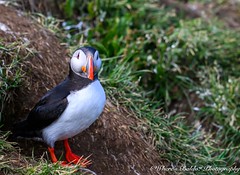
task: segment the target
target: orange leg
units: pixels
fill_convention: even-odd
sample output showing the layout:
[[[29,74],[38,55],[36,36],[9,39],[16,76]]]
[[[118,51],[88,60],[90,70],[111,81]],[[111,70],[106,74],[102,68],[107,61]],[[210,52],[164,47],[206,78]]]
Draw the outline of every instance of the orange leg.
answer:
[[[57,163],[58,161],[55,154],[54,149],[55,148],[48,147],[48,151],[49,151],[52,162],[53,163]],[[67,165],[68,164],[64,161],[60,163],[63,165]]]
[[[55,148],[48,147],[48,151],[49,151],[52,162],[55,163],[58,161],[55,154],[54,149]]]
[[[81,157],[73,153],[72,152],[67,139],[65,141],[64,139],[64,143],[66,154],[66,160],[70,163],[78,164],[84,167],[85,167],[91,164],[91,160],[87,160],[88,157],[89,159],[89,155],[87,158],[83,158],[83,156],[81,156]]]

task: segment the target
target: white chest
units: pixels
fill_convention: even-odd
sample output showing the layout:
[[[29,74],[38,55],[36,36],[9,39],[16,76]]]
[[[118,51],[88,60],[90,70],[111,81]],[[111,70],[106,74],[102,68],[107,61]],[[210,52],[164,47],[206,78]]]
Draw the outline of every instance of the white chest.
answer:
[[[106,100],[105,93],[99,81],[97,80],[92,83],[83,89],[78,91],[71,92],[67,98],[68,102],[68,106],[58,120],[57,120],[43,130],[43,138],[50,146],[54,146],[54,142],[58,140],[63,140],[74,136],[82,131],[86,129],[99,117],[103,110]]]

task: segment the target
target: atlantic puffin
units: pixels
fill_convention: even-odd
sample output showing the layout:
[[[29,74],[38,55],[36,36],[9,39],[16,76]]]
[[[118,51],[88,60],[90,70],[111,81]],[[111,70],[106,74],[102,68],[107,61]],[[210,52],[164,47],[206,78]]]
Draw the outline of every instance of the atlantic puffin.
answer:
[[[104,108],[106,100],[105,92],[98,79],[98,73],[101,67],[101,60],[99,56],[99,52],[95,49],[88,46],[79,48],[75,51],[70,61],[69,75],[62,82],[52,89],[47,92],[32,109],[27,117],[24,121],[15,124],[13,131],[13,136],[18,137],[31,138],[41,140],[47,144],[51,159],[53,163],[58,162],[54,150],[54,145],[56,141],[64,141],[66,163],[80,164],[84,167],[91,163],[88,160],[73,153],[72,152],[68,142],[68,139],[78,134],[89,127],[100,115]]]

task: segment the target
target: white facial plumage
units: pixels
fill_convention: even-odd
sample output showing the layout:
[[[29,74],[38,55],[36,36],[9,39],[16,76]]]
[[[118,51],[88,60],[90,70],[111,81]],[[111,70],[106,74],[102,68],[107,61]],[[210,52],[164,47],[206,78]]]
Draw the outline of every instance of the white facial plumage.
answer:
[[[85,54],[82,50],[77,50],[73,55],[70,62],[71,68],[73,71],[74,72],[79,75],[82,73],[83,73],[82,67],[85,66],[86,68],[87,64],[87,58]]]
[[[92,57],[93,58],[94,74],[95,75],[100,71],[101,65],[102,63],[100,58],[99,55],[98,51],[95,52],[94,55],[91,55],[89,52],[87,55],[80,49],[76,51],[75,51],[72,57],[70,62],[71,68],[76,74],[84,77],[87,76],[88,68],[89,70],[88,61],[88,56]],[[83,71],[83,67],[87,68],[85,69],[87,70]]]
[[[96,66],[95,73],[98,73],[99,72],[101,67],[101,63],[102,63],[100,58],[99,55],[98,51],[97,50],[94,54],[94,59],[93,60],[95,68]]]

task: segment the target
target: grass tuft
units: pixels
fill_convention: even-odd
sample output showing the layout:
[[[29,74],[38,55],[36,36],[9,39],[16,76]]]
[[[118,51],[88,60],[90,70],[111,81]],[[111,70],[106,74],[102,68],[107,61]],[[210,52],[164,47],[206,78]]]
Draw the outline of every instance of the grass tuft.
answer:
[[[28,47],[30,43],[21,40],[13,42],[9,42],[1,40],[0,41],[0,55],[1,59],[0,72],[0,122],[1,122],[4,116],[3,117],[3,112],[5,105],[5,104],[9,103],[12,99],[12,94],[15,88],[19,87],[24,76],[24,73],[22,69],[23,65],[23,61],[31,55],[33,55],[34,51],[30,48]]]
[[[238,109],[239,93],[239,50],[238,52],[240,35],[233,30],[225,28],[220,22],[213,20],[206,22],[200,19],[187,19],[177,16],[173,11],[160,6],[154,2],[139,1],[134,2],[122,1],[115,2],[103,1],[98,1],[93,5],[87,7],[92,14],[86,18],[82,17],[83,22],[89,29],[85,38],[80,31],[73,35],[77,43],[88,43],[98,49],[103,59],[103,66],[102,77],[106,77],[102,81],[110,99],[119,105],[123,105],[129,108],[139,117],[145,120],[149,127],[150,132],[155,135],[155,143],[161,154],[160,156],[175,166],[193,165],[202,166],[210,165],[217,166],[233,166],[239,162],[239,143],[239,113]],[[187,97],[192,111],[197,109],[190,125],[187,115],[179,114],[164,113],[175,100],[180,100]],[[191,101],[190,92],[202,99],[202,106],[197,106]],[[211,93],[204,96],[205,91]],[[94,18],[94,24],[90,20]]]

